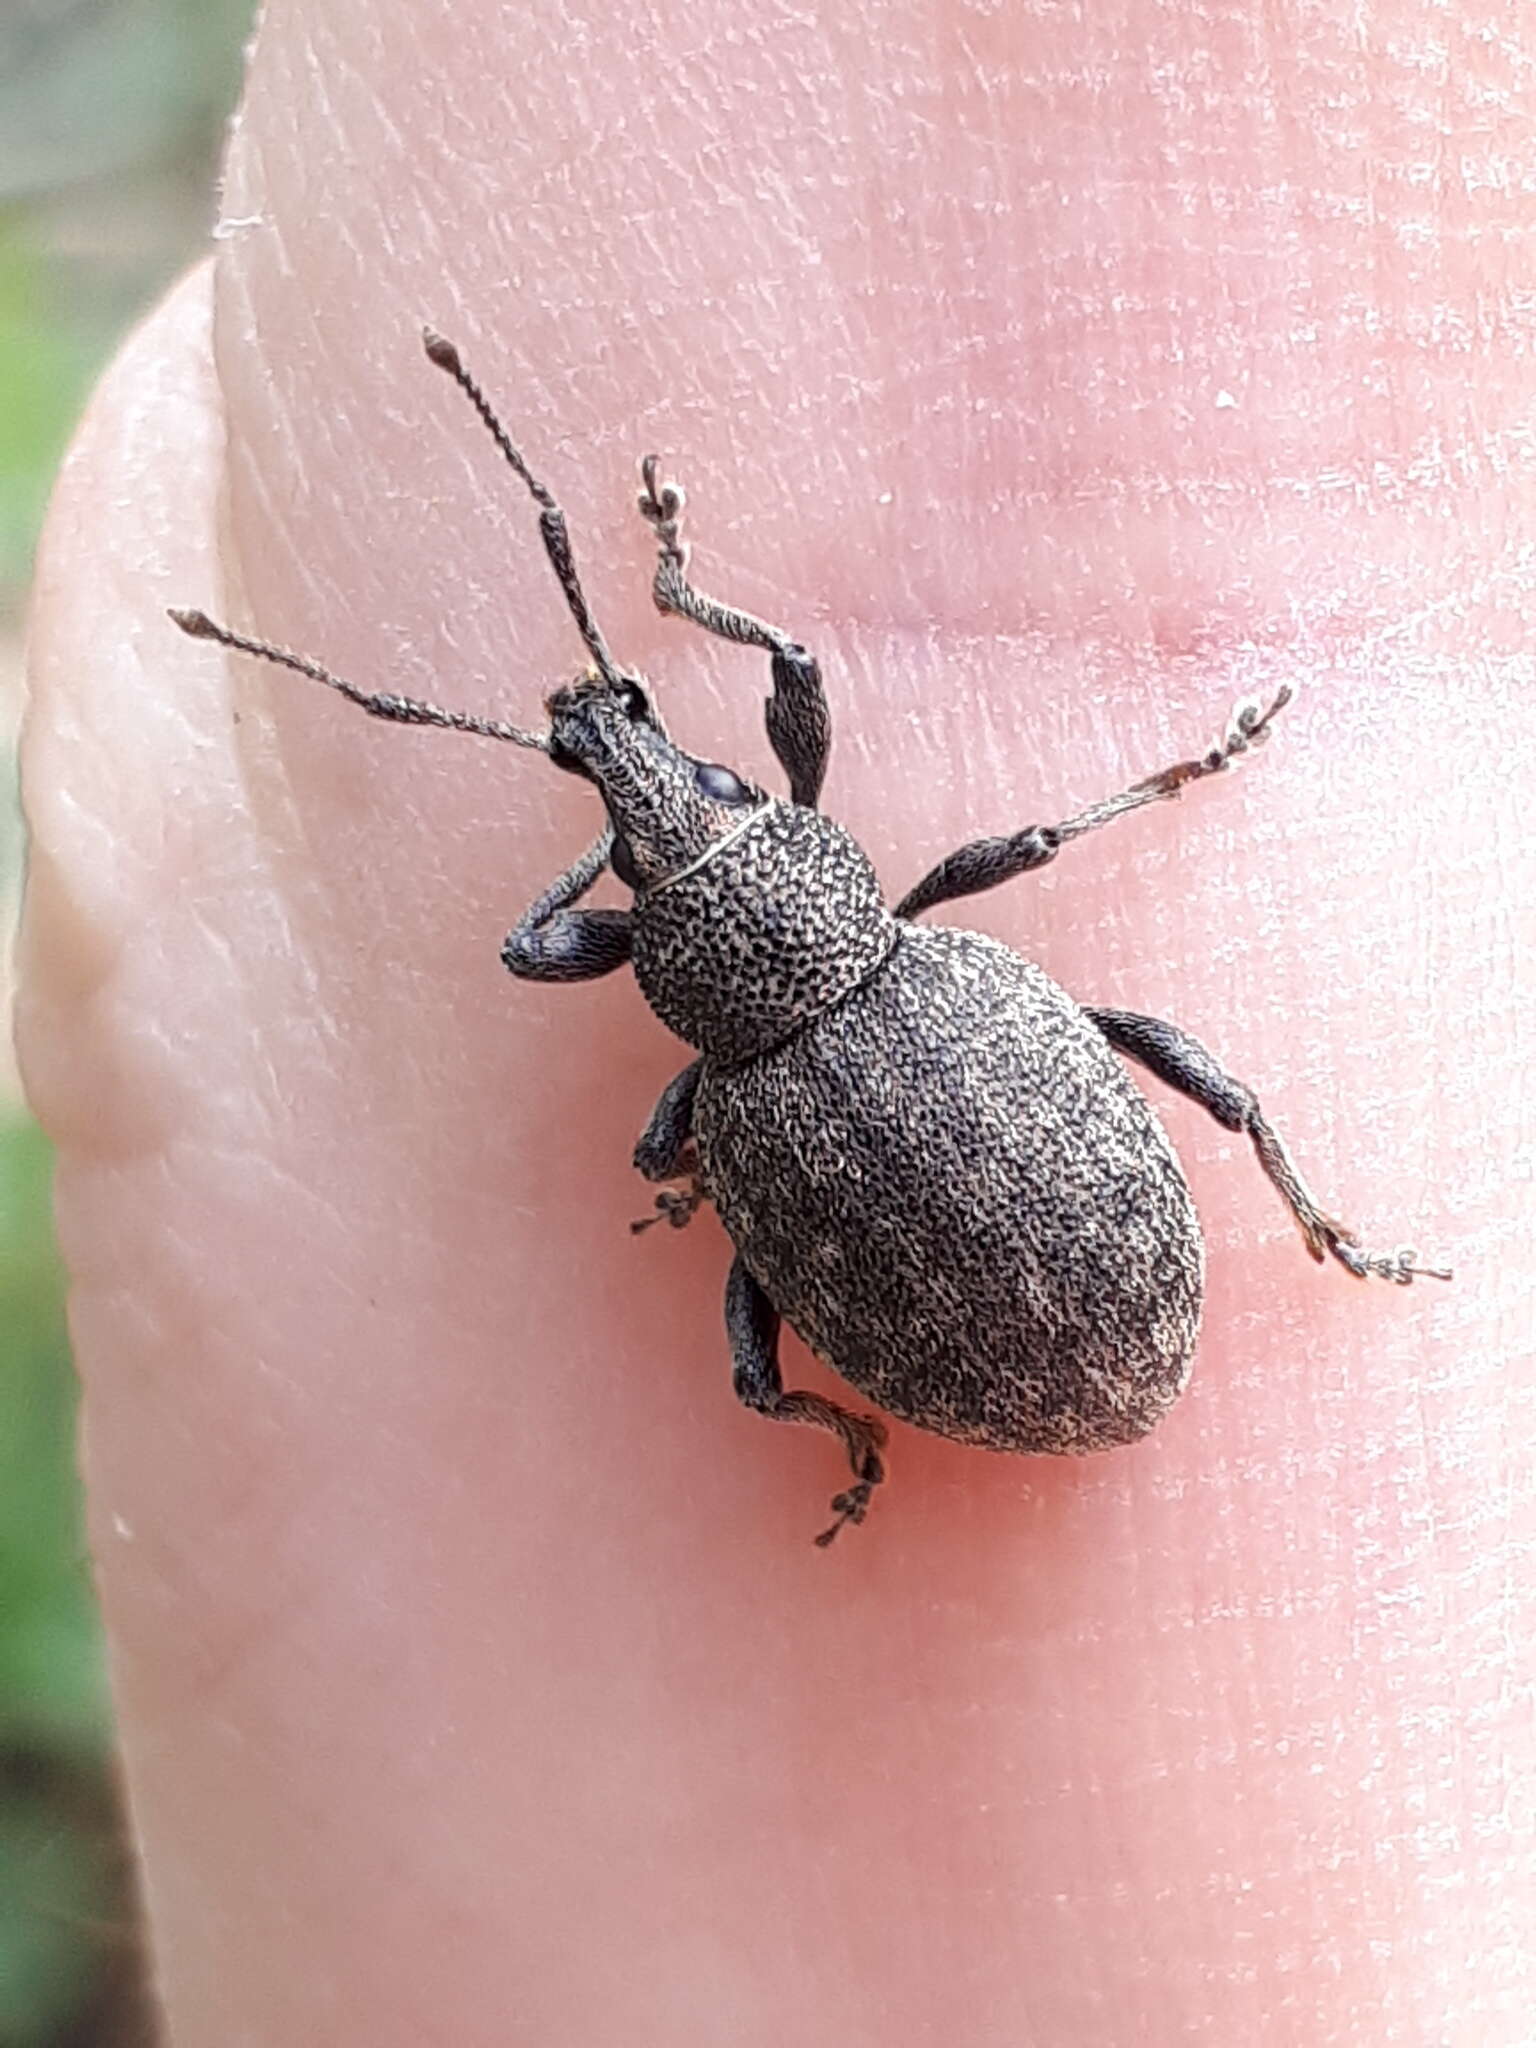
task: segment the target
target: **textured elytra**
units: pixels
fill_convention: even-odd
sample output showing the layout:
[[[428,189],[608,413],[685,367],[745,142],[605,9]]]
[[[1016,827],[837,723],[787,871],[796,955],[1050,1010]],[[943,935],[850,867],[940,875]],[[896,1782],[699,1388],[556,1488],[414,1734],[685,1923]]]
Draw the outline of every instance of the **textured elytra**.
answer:
[[[1131,1442],[1155,1426],[1184,1388],[1198,1328],[1204,1275],[1201,1234],[1185,1181],[1162,1127],[1079,1007],[1040,970],[993,940],[960,930],[896,927],[900,940],[879,969],[782,1047],[727,1072],[706,1059],[693,1115],[706,1189],[752,1274],[802,1338],[860,1392],[889,1413],[945,1436],[1002,1450],[1075,1454]]]

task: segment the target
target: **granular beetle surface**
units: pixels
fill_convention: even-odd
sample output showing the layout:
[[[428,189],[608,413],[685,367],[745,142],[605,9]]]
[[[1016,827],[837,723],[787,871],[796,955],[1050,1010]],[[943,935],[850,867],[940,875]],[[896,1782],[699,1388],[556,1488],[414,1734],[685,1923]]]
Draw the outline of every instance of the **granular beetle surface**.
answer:
[[[1177,1026],[1125,1011],[1080,1006],[1039,969],[990,937],[915,923],[923,912],[1047,864],[1072,840],[1229,765],[1263,740],[1292,691],[1238,707],[1221,742],[1058,824],[975,841],[946,857],[891,909],[857,842],[819,809],[831,726],[817,661],[789,635],[694,588],[680,531],[683,496],[646,458],[640,507],[660,546],[653,593],[660,610],[769,657],[768,737],[791,787],[788,802],[673,743],[642,680],[617,666],[584,598],[561,509],[530,471],[451,345],[428,331],[427,355],[462,387],[538,505],[541,536],[591,660],[584,676],[548,697],[545,733],[351,685],[316,662],[216,625],[201,611],[171,614],[187,632],[275,661],[336,689],[369,714],[397,722],[449,727],[535,749],[597,789],[607,816],[599,838],[530,908],[505,941],[503,961],[520,979],[582,982],[630,964],[651,1009],[699,1055],[666,1088],[635,1150],[636,1168],[664,1188],[651,1221],[685,1225],[703,1200],[713,1202],[735,1247],[724,1307],[737,1397],[768,1418],[816,1425],[840,1438],[853,1472],[818,1543],[863,1520],[883,1472],[884,1422],[812,1392],[785,1390],[777,1358],[781,1319],[877,1409],[948,1438],[1004,1452],[1082,1453],[1132,1442],[1157,1424],[1186,1385],[1201,1316],[1204,1246],[1187,1184],[1163,1128],[1122,1067],[1132,1059],[1248,1137],[1316,1259],[1334,1258],[1358,1278],[1448,1277],[1406,1248],[1375,1254],[1318,1205],[1252,1092]],[[608,868],[634,895],[629,910],[576,908]]]

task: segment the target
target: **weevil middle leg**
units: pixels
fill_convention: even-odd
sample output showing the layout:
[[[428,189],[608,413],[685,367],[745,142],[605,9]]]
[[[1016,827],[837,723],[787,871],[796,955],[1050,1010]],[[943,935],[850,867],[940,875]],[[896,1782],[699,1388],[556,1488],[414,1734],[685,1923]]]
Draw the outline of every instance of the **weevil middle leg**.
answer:
[[[668,1190],[656,1196],[655,1215],[633,1222],[630,1229],[636,1234],[664,1220],[674,1228],[685,1227],[705,1198],[697,1174],[685,1174],[684,1157],[692,1136],[694,1102],[702,1072],[702,1061],[696,1060],[673,1077],[659,1099],[632,1155],[634,1167],[652,1183],[686,1177],[689,1186],[682,1190]]]

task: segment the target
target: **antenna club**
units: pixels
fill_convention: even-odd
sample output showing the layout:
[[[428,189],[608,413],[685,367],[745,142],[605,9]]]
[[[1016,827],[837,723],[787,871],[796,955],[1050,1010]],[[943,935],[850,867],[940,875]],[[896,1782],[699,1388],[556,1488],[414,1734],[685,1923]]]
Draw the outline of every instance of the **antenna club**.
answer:
[[[433,363],[450,374],[458,376],[463,374],[463,366],[459,353],[453,344],[429,325],[423,327],[422,336],[425,353]]]
[[[219,639],[219,631],[207,614],[198,609],[168,608],[168,616],[183,632],[194,638]]]

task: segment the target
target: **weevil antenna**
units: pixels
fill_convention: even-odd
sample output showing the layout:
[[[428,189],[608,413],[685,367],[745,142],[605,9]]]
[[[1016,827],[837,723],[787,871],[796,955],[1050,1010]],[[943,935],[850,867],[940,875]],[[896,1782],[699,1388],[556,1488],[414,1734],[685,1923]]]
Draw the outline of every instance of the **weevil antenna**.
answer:
[[[371,715],[405,724],[434,726],[472,733],[547,753],[550,745],[546,737],[502,721],[480,717],[411,698],[363,690],[314,661],[275,644],[241,635],[219,624],[200,610],[170,609],[169,616],[188,636],[217,642],[227,648],[268,661],[332,688]]]
[[[429,326],[423,329],[423,342],[428,359],[451,376],[470,401],[507,462],[529,490],[540,508],[539,523],[543,544],[584,643],[604,680],[615,685],[622,679],[602,633],[591,612],[580,583],[564,513],[546,486],[533,474],[473,376],[466,369],[455,346]]]

